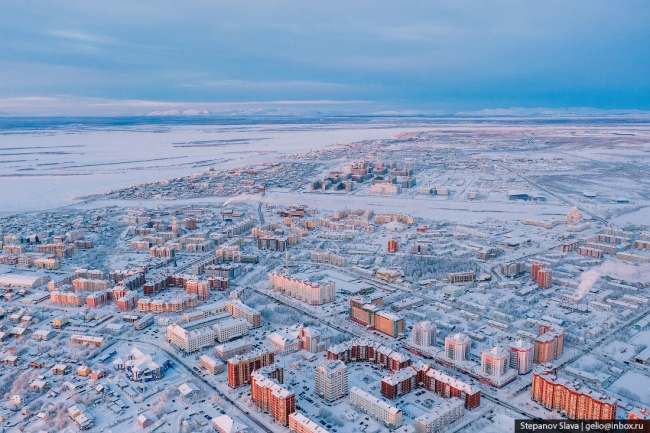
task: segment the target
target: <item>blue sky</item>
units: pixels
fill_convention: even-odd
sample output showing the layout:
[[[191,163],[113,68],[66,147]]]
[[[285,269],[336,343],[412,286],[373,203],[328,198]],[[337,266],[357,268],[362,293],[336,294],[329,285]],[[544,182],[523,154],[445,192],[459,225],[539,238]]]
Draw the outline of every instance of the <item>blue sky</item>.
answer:
[[[423,112],[452,112],[517,107],[628,109],[650,110],[650,2],[646,1],[399,1],[185,1],[114,1],[106,2],[70,1],[3,1],[0,16],[0,112],[23,114],[76,114],[84,106],[99,112],[130,114],[180,109],[214,111],[272,105],[295,100],[297,105]]]

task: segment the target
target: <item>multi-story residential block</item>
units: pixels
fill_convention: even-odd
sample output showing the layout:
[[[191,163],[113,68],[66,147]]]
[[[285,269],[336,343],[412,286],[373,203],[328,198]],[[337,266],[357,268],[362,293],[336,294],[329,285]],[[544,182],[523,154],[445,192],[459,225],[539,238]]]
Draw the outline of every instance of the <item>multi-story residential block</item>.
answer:
[[[494,348],[488,349],[484,349],[481,354],[481,367],[484,374],[488,376],[492,376],[498,378],[504,376],[508,370],[510,355],[506,349],[496,345]]]
[[[435,433],[444,429],[448,426],[461,419],[462,419],[464,412],[464,404],[462,400],[457,398],[452,398],[447,401],[438,404],[414,420],[415,433]]]
[[[557,368],[549,364],[543,364],[536,367],[533,373],[532,392],[532,399],[547,409],[565,413],[566,418],[577,420],[614,420],[616,416],[617,404],[617,399],[607,396],[601,392],[594,391],[576,382],[571,382],[557,376]]]
[[[650,411],[648,408],[644,407],[634,407],[633,409],[628,412],[628,420],[650,420]]]
[[[442,397],[449,398],[455,397],[461,399],[464,403],[466,408],[470,410],[480,406],[481,394],[480,390],[467,383],[463,382],[444,373],[431,368],[424,374],[424,388],[434,392]]]
[[[251,342],[244,339],[234,341],[216,346],[215,351],[216,354],[221,360],[226,361],[234,356],[239,355],[246,354],[252,350],[252,346]]]
[[[110,299],[112,291],[108,290],[100,290],[102,291],[93,292],[88,295],[86,299],[86,305],[90,308],[97,308],[107,303]]]
[[[401,184],[383,183],[379,183],[377,184],[371,185],[370,190],[371,194],[382,195],[396,195],[402,192],[402,188]]]
[[[348,260],[343,256],[337,255],[333,253],[329,252],[313,251],[311,254],[311,261],[322,263],[327,263],[332,264],[338,266],[347,266]]]
[[[315,422],[311,420],[301,413],[299,412],[294,412],[289,415],[289,430],[296,433],[329,433],[327,430]]]
[[[417,387],[418,383],[417,382],[418,371],[413,367],[409,368],[406,368],[393,373],[383,378],[381,384],[381,394],[389,399],[393,399],[408,393]]]
[[[505,277],[514,277],[525,273],[526,268],[525,263],[521,262],[517,262],[509,264],[501,264],[501,271]]]
[[[404,332],[404,319],[402,316],[383,310],[375,313],[374,318],[374,329],[385,334],[390,336],[395,337]]]
[[[436,327],[434,323],[429,321],[423,321],[414,324],[412,328],[411,341],[413,344],[422,347],[435,347],[436,343]]]
[[[242,318],[249,322],[251,328],[257,328],[261,326],[261,313],[245,304],[241,300],[235,299],[226,301],[227,311],[236,318]]]
[[[377,342],[363,339],[355,339],[330,347],[327,351],[327,360],[340,360],[347,364],[353,362],[368,362],[380,365],[384,368],[394,371],[398,371],[411,365],[411,359],[406,355],[392,349]]]
[[[93,345],[97,347],[102,347],[108,343],[108,339],[104,337],[95,336],[81,335],[72,335],[70,338],[70,342],[74,344],[89,344]]]
[[[382,306],[378,303],[374,303],[362,296],[354,296],[349,299],[350,311],[350,319],[365,326],[370,326],[374,325],[374,318],[376,313],[382,310]]]
[[[510,360],[509,362],[511,367],[517,370],[518,374],[526,374],[532,370],[534,355],[534,345],[521,339],[508,345],[508,349],[510,350]]]
[[[249,330],[249,323],[245,319],[239,318],[232,318],[213,325],[212,328],[216,335],[216,339],[220,344],[241,336],[247,335]]]
[[[321,281],[318,283],[312,283],[307,280],[305,280],[280,274],[272,271],[269,275],[269,288],[277,290],[288,295],[311,305],[319,305],[334,301],[336,296],[334,281]]]
[[[259,350],[243,355],[236,355],[228,360],[228,380],[229,384],[232,388],[236,388],[250,382],[251,373],[256,370],[273,364],[275,360],[275,356],[274,352],[266,350]]]
[[[323,361],[315,370],[315,392],[327,401],[332,402],[348,395],[348,374],[345,364],[341,361]]]
[[[296,396],[294,392],[282,386],[283,381],[281,375],[279,379],[274,378],[277,367],[273,366],[268,366],[252,372],[250,377],[251,387],[251,397],[253,401],[263,412],[268,413],[276,420],[286,427],[289,423],[289,415],[296,411]]]
[[[401,410],[382,401],[355,386],[350,389],[350,405],[356,409],[378,420],[388,427],[394,429],[400,426],[403,420],[403,414]]]
[[[132,309],[137,306],[138,295],[136,291],[132,291],[127,293],[123,296],[118,299],[117,303],[119,311],[127,311]]]
[[[537,277],[538,286],[541,288],[550,288],[552,285],[552,270],[549,268],[546,268],[538,270]]]
[[[214,374],[222,373],[225,369],[224,364],[221,360],[217,360],[207,355],[203,355],[199,357],[200,364],[209,371]]]
[[[200,301],[204,301],[210,299],[210,286],[209,281],[192,279],[186,282],[186,292],[188,295],[195,294]]]
[[[558,326],[551,326],[539,325],[538,337],[534,340],[534,362],[539,364],[548,362],[558,358],[562,355],[564,346],[564,329]]]
[[[445,356],[451,360],[458,361],[465,361],[470,359],[470,353],[471,341],[467,335],[462,333],[449,334],[445,339]]]
[[[205,347],[213,345],[215,340],[216,334],[211,328],[194,329],[189,331],[174,323],[167,327],[167,338],[170,343],[176,346],[186,353],[191,353],[200,350]]]

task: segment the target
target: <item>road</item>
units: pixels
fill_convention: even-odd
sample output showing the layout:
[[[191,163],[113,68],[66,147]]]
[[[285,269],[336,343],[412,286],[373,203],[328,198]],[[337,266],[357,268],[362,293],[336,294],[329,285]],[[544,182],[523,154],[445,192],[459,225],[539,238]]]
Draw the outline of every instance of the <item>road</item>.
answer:
[[[256,424],[264,433],[275,433],[280,432],[276,429],[272,428],[256,417],[255,414],[250,413],[250,408],[244,406],[235,399],[231,399],[229,396],[222,392],[213,384],[206,380],[178,357],[173,352],[168,350],[164,347],[154,342],[144,343],[155,347],[163,352],[178,365],[182,365],[198,380],[210,388],[222,398],[233,406],[238,408],[242,413],[239,415],[247,419],[252,423]],[[117,337],[117,339],[132,343],[143,344],[142,342],[126,337]]]
[[[546,188],[530,180],[522,175],[518,172],[511,169],[504,164],[501,164],[501,167],[517,176],[534,187],[542,191],[543,191],[561,201],[572,206],[576,206],[581,212],[590,216],[595,220],[605,225],[608,225],[608,221],[600,216],[596,215],[590,211],[580,208],[577,204],[570,201],[559,195],[552,192]]]

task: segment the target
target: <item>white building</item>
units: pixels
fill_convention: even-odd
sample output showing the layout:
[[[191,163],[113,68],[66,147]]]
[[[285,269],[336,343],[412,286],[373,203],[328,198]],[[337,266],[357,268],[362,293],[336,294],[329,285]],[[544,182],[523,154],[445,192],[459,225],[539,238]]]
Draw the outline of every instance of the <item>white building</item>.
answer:
[[[197,351],[214,344],[216,334],[211,328],[203,328],[189,331],[174,323],[167,327],[167,337],[168,341],[178,347],[185,352],[189,353]]]
[[[510,350],[510,366],[517,370],[518,374],[526,374],[532,370],[534,354],[533,352],[534,348],[533,343],[531,343],[521,339],[508,345],[508,349]]]
[[[508,369],[509,354],[507,350],[500,346],[496,346],[493,348],[483,350],[481,356],[481,365],[483,373],[489,376],[492,376],[497,378],[505,375]]]
[[[362,412],[367,414],[380,421],[390,428],[398,428],[402,423],[403,415],[402,410],[392,406],[360,389],[356,387],[352,387],[350,390],[350,405]]]
[[[251,326],[251,328],[256,328],[261,326],[261,313],[245,304],[241,300],[235,299],[226,301],[228,311],[233,317],[246,319]]]
[[[348,395],[348,375],[345,364],[341,361],[328,361],[324,360],[315,370],[315,390],[318,395],[331,402]]]
[[[467,334],[457,333],[448,335],[445,339],[445,354],[447,358],[457,361],[466,361],[470,359],[470,352],[471,342]]]
[[[224,363],[220,360],[215,359],[207,355],[201,355],[199,359],[200,364],[209,371],[214,374],[220,373],[224,371],[225,367]]]
[[[216,334],[217,341],[221,343],[226,342],[241,336],[247,335],[249,330],[249,324],[244,318],[232,318],[216,324],[212,326],[212,328]]]
[[[380,183],[382,184],[377,184],[371,185],[370,190],[371,194],[384,195],[396,195],[401,193],[402,189],[401,185],[397,184],[386,184]]]
[[[414,420],[415,433],[435,433],[463,417],[464,409],[464,402],[457,398],[452,398],[437,405]]]
[[[290,328],[283,331],[274,332],[267,336],[266,341],[272,346],[274,351],[280,354],[284,355],[296,352],[302,348],[302,341],[297,328]]]
[[[413,344],[422,347],[435,347],[436,341],[436,328],[435,324],[429,321],[423,321],[414,324],[412,328],[412,333],[411,338]]]
[[[217,432],[222,433],[249,433],[248,426],[239,421],[234,419],[227,415],[222,415],[212,419],[212,423],[213,427]]]

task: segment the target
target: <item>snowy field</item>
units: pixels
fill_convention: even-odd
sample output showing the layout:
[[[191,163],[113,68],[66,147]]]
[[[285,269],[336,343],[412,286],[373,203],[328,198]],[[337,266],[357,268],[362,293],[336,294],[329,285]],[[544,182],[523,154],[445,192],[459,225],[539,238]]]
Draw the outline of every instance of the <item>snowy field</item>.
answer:
[[[335,143],[345,143],[366,139],[389,138],[405,129],[379,125],[326,125],[200,126],[150,126],[98,128],[71,126],[60,129],[23,131],[9,130],[0,134],[0,184],[5,202],[2,211],[6,213],[47,209],[72,204],[77,197],[103,193],[113,189],[204,171],[209,167],[235,167],[254,162],[266,161],[280,155],[320,148]]]

